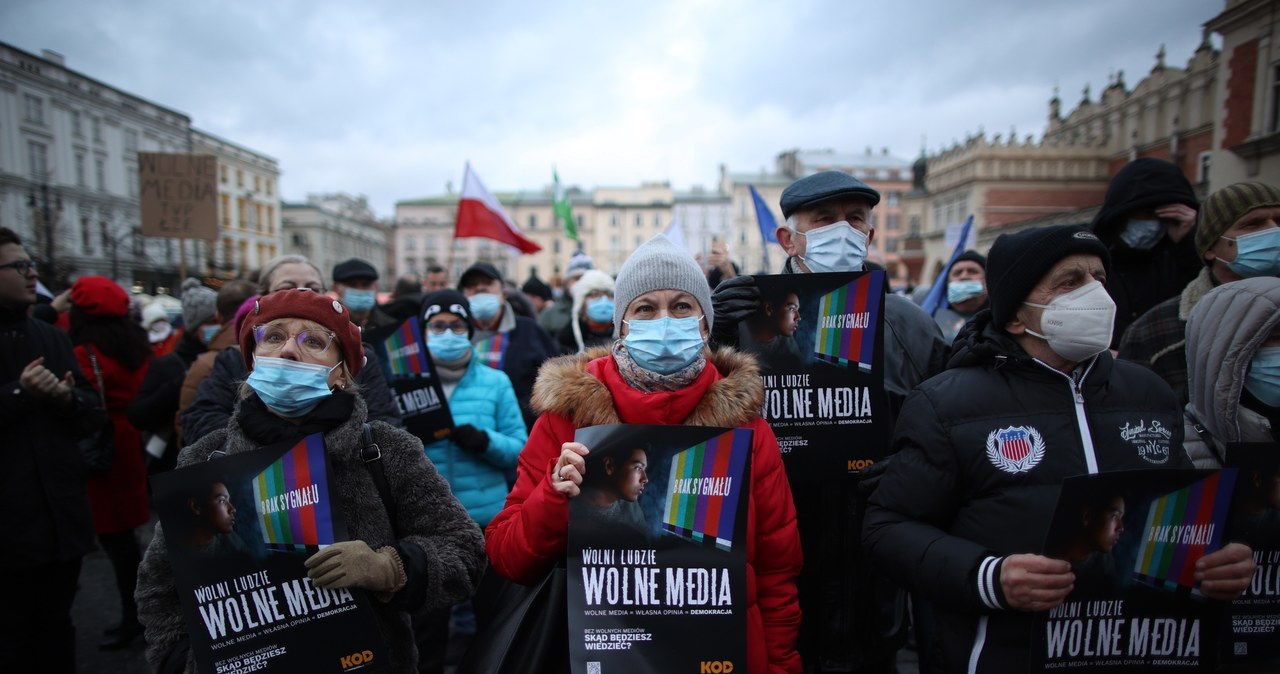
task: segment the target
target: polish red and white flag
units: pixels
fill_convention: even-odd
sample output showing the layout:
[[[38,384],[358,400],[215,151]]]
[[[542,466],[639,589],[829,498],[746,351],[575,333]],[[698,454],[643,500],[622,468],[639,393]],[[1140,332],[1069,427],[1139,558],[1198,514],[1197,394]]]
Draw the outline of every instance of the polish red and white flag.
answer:
[[[505,212],[500,203],[485,187],[468,162],[466,167],[455,227],[455,238],[474,237],[482,237],[498,241],[516,248],[523,254],[531,254],[541,250],[541,246],[525,236]]]

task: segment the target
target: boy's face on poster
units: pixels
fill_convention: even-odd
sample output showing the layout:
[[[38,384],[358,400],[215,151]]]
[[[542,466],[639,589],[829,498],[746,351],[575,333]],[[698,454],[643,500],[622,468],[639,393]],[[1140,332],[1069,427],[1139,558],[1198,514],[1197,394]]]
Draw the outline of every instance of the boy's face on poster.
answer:
[[[789,293],[782,304],[779,308],[777,317],[777,327],[780,334],[787,336],[793,336],[797,329],[800,321],[800,309],[798,297],[796,293]]]
[[[620,498],[634,503],[643,492],[648,481],[647,470],[647,453],[642,449],[635,449],[624,461],[618,462],[607,460],[605,468],[611,479]]]
[[[213,530],[218,533],[232,533],[235,523],[236,508],[231,501],[228,489],[225,484],[218,482],[211,486],[209,494],[202,503],[193,504],[192,508],[196,515]]]
[[[1116,496],[1100,511],[1092,513],[1093,520],[1087,523],[1091,528],[1094,535],[1093,541],[1097,550],[1104,552],[1111,552],[1118,543],[1120,537],[1124,530],[1123,521],[1125,513],[1125,502],[1122,497]]]

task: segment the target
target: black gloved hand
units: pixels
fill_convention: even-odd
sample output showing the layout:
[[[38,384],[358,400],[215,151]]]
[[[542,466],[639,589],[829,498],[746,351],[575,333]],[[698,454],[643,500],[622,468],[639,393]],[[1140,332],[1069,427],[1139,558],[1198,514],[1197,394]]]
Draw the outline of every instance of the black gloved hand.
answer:
[[[470,424],[464,424],[454,428],[451,437],[454,443],[465,450],[478,453],[484,452],[488,449],[490,442],[489,438],[486,432],[477,428]]]
[[[734,347],[738,346],[738,325],[760,308],[760,293],[752,276],[738,276],[723,281],[716,287],[712,295],[712,302],[714,310],[714,324],[711,330],[711,338],[714,346],[725,346]]]

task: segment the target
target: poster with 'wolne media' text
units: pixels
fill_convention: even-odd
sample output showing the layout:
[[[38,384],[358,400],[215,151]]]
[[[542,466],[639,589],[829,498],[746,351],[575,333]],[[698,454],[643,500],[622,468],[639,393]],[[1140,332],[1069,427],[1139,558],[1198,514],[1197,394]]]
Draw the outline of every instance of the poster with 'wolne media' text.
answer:
[[[334,494],[322,435],[316,433],[297,443],[224,456],[152,476],[153,492],[196,663],[203,674],[379,671],[387,653],[376,625],[371,599],[361,590],[329,590],[311,584],[303,561],[324,547],[346,538],[346,530],[333,503]]]
[[[739,343],[744,350],[757,354],[765,391],[763,415],[775,432],[791,482],[838,479],[867,468],[885,455],[889,430],[884,385],[884,332],[885,272],[872,272],[768,275],[754,277],[761,296],[760,309],[739,326]]]
[[[1046,556],[1071,562],[1075,587],[1062,604],[1048,611],[1034,614],[1033,672],[1084,668],[1091,672],[1174,671],[1207,670],[1216,662],[1218,638],[1225,618],[1224,606],[1205,598],[1195,577],[1195,563],[1203,556],[1219,550],[1227,539],[1227,523],[1237,472],[1229,469],[1218,471],[1167,470],[1125,471],[1072,477],[1064,480],[1045,548]]]
[[[572,669],[575,674],[666,674],[672,672],[746,672],[746,533],[751,474],[752,430],[686,426],[609,425],[578,429],[574,439],[590,448],[581,493],[571,500],[568,544],[569,634]]]
[[[1226,463],[1238,471],[1236,494],[1232,515],[1231,540],[1238,541],[1251,547],[1257,567],[1250,585],[1239,599],[1232,601],[1230,623],[1223,636],[1222,659],[1224,663],[1266,665],[1280,672],[1280,445],[1273,443],[1229,444],[1226,449]]]

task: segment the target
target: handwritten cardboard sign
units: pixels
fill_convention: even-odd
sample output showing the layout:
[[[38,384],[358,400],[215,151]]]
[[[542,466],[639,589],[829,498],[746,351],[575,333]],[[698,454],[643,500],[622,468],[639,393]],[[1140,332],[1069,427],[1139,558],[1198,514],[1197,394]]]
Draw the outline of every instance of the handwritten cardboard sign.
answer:
[[[213,155],[200,155],[152,153],[139,152],[138,157],[142,224],[141,231],[143,236],[216,240],[218,236],[217,213],[217,161]]]

